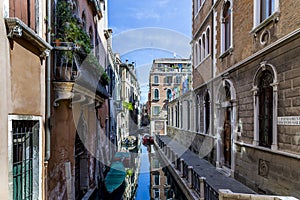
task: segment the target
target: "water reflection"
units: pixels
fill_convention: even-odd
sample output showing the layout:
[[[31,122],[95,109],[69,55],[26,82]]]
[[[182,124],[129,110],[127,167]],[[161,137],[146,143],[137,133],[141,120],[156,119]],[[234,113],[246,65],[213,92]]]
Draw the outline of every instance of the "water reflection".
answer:
[[[150,199],[159,200],[186,200],[186,198],[182,193],[179,188],[176,182],[169,172],[167,167],[163,162],[158,153],[156,152],[157,150],[155,146],[151,146],[151,153],[149,159],[151,171],[150,182]]]
[[[137,142],[136,148],[121,148],[119,152],[130,152],[130,162],[128,162],[123,158],[119,159],[117,155],[113,161],[122,161],[126,170],[126,177],[122,185],[118,189],[111,193],[105,192],[105,199],[114,200],[149,200],[186,200],[179,188],[176,182],[169,172],[167,168],[160,157],[155,146],[150,144],[146,145],[141,145],[142,135]]]

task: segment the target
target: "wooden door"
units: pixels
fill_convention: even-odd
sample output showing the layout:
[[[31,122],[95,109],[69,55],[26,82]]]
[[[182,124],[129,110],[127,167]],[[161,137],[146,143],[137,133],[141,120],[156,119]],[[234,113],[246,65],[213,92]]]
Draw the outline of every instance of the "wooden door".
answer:
[[[230,108],[226,108],[224,121],[223,138],[223,144],[224,160],[224,164],[225,166],[230,168],[231,166],[231,131],[230,114]]]

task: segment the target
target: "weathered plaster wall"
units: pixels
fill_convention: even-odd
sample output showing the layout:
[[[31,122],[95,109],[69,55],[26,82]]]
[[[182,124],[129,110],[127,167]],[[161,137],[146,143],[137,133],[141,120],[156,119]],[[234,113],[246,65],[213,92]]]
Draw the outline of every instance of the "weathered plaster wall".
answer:
[[[9,112],[12,113],[22,114],[41,115],[42,108],[41,107],[41,102],[44,101],[44,94],[42,94],[41,86],[41,65],[40,60],[38,56],[36,56],[19,45],[18,43],[14,42],[14,47],[11,51],[11,87],[11,104]]]
[[[1,167],[0,174],[0,196],[4,199],[8,199],[8,155],[7,151],[8,147],[7,141],[8,141],[7,135],[8,131],[8,111],[9,113],[8,107],[10,100],[10,80],[9,49],[9,45],[8,40],[6,36],[6,30],[3,17],[3,10],[1,6],[0,13],[0,47],[1,51],[0,62],[1,63],[0,67],[1,71],[0,76],[0,92],[1,96],[0,101],[0,122],[1,120],[0,127],[1,132],[0,149],[0,163]],[[3,1],[0,0],[0,5],[3,5]]]

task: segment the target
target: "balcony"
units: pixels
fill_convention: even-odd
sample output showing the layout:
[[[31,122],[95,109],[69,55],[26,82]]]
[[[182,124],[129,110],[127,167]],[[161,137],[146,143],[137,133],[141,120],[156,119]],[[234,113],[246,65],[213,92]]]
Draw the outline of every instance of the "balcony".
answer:
[[[86,96],[81,98],[75,102],[80,102],[80,99],[87,101],[87,99],[96,99],[98,102],[103,103],[103,99],[107,99],[109,95],[105,87],[109,82],[109,78],[104,69],[99,63],[96,57],[92,53],[84,57],[82,55],[80,47],[70,42],[61,42],[59,43],[54,43],[53,72],[53,82],[55,95],[54,106],[59,106],[58,101],[62,100],[71,99],[74,101],[74,98],[80,94]]]
[[[54,42],[54,65],[53,70],[54,80],[57,81],[63,81],[63,82],[67,81],[74,82],[77,77],[78,77],[79,69],[79,64],[80,66],[78,59],[80,58],[76,58],[75,50],[79,48],[73,43],[71,42]]]

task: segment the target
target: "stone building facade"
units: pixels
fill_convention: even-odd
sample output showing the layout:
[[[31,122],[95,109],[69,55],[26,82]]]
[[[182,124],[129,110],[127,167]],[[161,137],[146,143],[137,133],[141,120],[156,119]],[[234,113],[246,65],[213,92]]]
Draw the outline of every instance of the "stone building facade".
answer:
[[[169,102],[190,90],[192,85],[191,78],[192,73],[190,59],[170,58],[162,58],[153,60],[152,69],[151,67],[149,78],[149,92],[148,101],[150,104],[149,112],[150,114],[150,134],[166,134],[167,130],[167,119],[168,111],[167,107]]]
[[[46,14],[46,1],[1,1],[0,18],[0,33],[1,37],[0,41],[1,55],[1,79],[0,90],[2,96],[0,100],[1,137],[0,147],[1,151],[0,156],[1,164],[0,181],[1,179],[0,195],[2,199],[25,199],[30,197],[33,199],[45,199],[45,172],[46,166],[44,162],[45,148],[45,123],[47,119],[45,111],[46,95],[46,70],[45,63],[52,48],[45,36],[46,26],[42,20]]]
[[[48,199],[88,199],[93,198],[105,189],[103,183],[105,174],[115,150],[115,135],[111,131],[115,126],[111,117],[111,84],[114,82],[109,77],[114,70],[111,55],[108,50],[110,35],[111,31],[107,28],[107,1],[82,1],[74,0],[70,1],[61,0],[53,2],[51,12],[52,14],[47,18],[52,21],[52,42],[54,47],[52,54],[50,63],[51,71],[51,109],[50,124],[51,132],[49,151],[47,171],[47,181],[46,190]]]
[[[119,134],[120,132],[119,142],[124,139],[130,135],[136,135],[137,129],[139,128],[140,102],[140,88],[136,73],[135,67],[135,63],[128,63],[127,59],[126,62],[119,65],[119,70],[121,86],[121,91],[120,95],[121,99],[121,120],[120,129]]]
[[[176,139],[189,144],[186,146],[208,160],[224,173],[233,177],[262,194],[289,195],[299,198],[299,174],[298,169],[300,165],[299,148],[299,118],[300,114],[298,101],[300,93],[299,80],[299,27],[300,18],[296,11],[300,4],[294,1],[264,0],[248,0],[244,1],[222,0],[207,1],[199,0],[193,0],[193,54],[193,85],[195,96],[193,101],[195,110],[193,132],[177,132],[182,135]],[[170,126],[170,133],[177,128]]]

